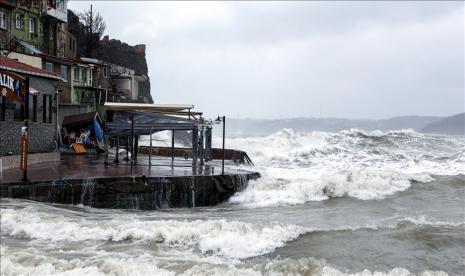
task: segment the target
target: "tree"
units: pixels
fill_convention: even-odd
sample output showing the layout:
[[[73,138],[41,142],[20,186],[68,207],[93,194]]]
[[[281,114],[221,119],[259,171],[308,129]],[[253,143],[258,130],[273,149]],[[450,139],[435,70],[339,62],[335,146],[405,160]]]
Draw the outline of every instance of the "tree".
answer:
[[[83,12],[79,14],[79,19],[84,29],[84,35],[83,37],[84,41],[85,53],[87,57],[94,57],[97,49],[99,46],[99,42],[103,35],[106,27],[106,25],[101,14],[99,13],[94,13],[92,9],[92,4],[90,9]]]

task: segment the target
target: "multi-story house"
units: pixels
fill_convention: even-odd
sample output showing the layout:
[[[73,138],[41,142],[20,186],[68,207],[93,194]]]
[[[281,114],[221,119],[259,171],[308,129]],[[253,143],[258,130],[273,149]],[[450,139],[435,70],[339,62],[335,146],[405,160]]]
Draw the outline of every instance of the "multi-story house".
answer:
[[[17,45],[20,49],[15,49],[15,51],[32,52],[31,48],[39,49],[42,42],[42,36],[41,13],[41,0],[30,0],[26,1],[16,1],[16,7],[11,13],[10,19],[11,23],[11,34],[14,38],[21,45]]]
[[[0,48],[5,50],[29,54],[38,54],[43,53],[61,58],[76,59],[76,41],[73,35],[68,32],[67,19],[67,6],[68,0],[1,0],[0,5],[2,8],[0,11],[0,30],[4,25],[5,34],[0,41]]]
[[[8,50],[8,48],[13,47],[12,42],[11,30],[12,26],[11,21],[12,16],[12,12],[16,7],[16,3],[12,0],[0,0],[0,49]]]
[[[76,60],[73,65],[72,82],[72,104],[74,105],[85,106],[87,112],[95,111],[99,111],[100,107],[105,103],[109,89],[111,88],[109,74],[109,69],[107,64],[100,60],[88,58],[83,58]]]
[[[136,73],[134,70],[117,65],[111,63],[110,68],[110,75],[112,87],[110,96],[108,101],[119,102],[139,102],[139,83],[147,80],[148,79],[144,76]]]
[[[41,10],[43,29],[43,43],[41,49],[43,52],[47,54],[65,58],[75,58],[66,54],[69,47],[69,37],[67,25],[67,6],[68,0],[42,0]]]
[[[42,58],[42,69],[52,73],[54,73],[61,77],[61,80],[57,89],[59,94],[59,98],[58,102],[60,105],[65,104],[71,104],[71,66],[73,65],[73,61],[68,59],[60,58],[51,55],[43,54],[43,53],[38,55]]]

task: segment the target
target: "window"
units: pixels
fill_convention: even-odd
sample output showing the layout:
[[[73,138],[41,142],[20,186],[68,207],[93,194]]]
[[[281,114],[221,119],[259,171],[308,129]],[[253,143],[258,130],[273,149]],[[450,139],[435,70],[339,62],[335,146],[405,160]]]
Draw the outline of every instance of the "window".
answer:
[[[62,11],[66,11],[66,4],[64,0],[57,0],[56,2],[58,10]]]
[[[0,12],[0,28],[7,29],[7,21],[6,14],[2,12]]]
[[[42,111],[42,116],[43,114],[42,118],[43,123],[46,123],[47,121],[47,95],[44,94],[43,96]]]
[[[53,72],[53,64],[49,62],[46,62],[46,71],[51,72]]]
[[[1,106],[1,110],[0,121],[5,121],[6,117],[6,97],[2,96],[3,97],[0,97],[2,101]]]
[[[85,69],[81,69],[81,82],[86,82],[87,80],[87,73]]]
[[[15,20],[15,24],[16,28],[21,29],[25,28],[24,27],[24,16],[22,14],[16,13]]]
[[[37,100],[38,96],[37,95],[33,95],[32,98],[33,98],[32,101],[33,104],[32,109],[33,112],[32,117],[33,122],[37,122],[37,108],[38,104]]]
[[[78,67],[74,67],[73,70],[74,76],[74,80],[77,81],[79,80],[79,69]]]
[[[104,78],[108,78],[108,68],[107,67],[103,67],[103,76]]]
[[[29,32],[31,33],[35,33],[35,18],[29,18]]]
[[[61,65],[60,69],[61,77],[66,80],[67,80],[67,66],[63,65]]]

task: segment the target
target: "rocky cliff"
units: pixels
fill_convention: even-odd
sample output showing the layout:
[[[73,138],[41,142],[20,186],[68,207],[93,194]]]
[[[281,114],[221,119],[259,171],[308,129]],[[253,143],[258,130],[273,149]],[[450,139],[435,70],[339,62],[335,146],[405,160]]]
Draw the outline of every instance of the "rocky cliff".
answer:
[[[119,40],[111,39],[106,35],[100,42],[96,52],[96,58],[134,70],[137,74],[146,76],[147,81],[139,83],[139,96],[141,97],[141,101],[145,103],[154,103],[150,92],[150,79],[148,76],[148,69],[145,51],[146,46],[143,44],[132,46]]]
[[[111,39],[107,36],[104,37],[97,43],[86,44],[88,37],[87,29],[80,20],[78,15],[72,11],[68,9],[68,30],[76,39],[76,58],[86,57],[98,59],[134,70],[137,74],[145,76],[147,81],[139,83],[139,90],[140,102],[149,103],[154,103],[150,91],[151,87],[148,75],[148,69],[145,52],[145,45],[142,44],[133,46],[116,39]],[[90,49],[86,49],[89,45]]]

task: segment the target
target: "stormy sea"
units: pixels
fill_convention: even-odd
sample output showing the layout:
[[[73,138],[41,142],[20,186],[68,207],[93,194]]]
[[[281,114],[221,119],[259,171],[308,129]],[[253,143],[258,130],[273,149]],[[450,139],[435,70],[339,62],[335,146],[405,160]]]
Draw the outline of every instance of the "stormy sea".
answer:
[[[96,209],[80,205],[69,206],[8,199],[1,199],[1,275],[346,275],[464,275],[465,269],[465,138],[461,136],[426,135],[409,130],[367,132],[355,129],[337,132],[297,132],[290,129],[284,129],[271,135],[259,137],[235,137],[226,140],[226,147],[245,150],[254,162],[256,167],[240,167],[259,171],[263,178],[251,182],[245,190],[236,194],[227,202],[212,208],[176,209],[149,211]],[[219,137],[215,141],[219,146],[221,142]]]

